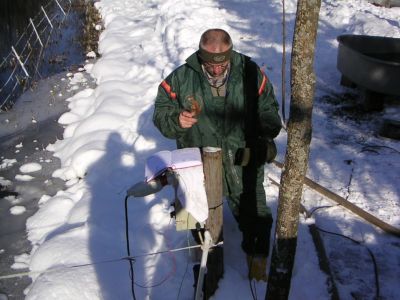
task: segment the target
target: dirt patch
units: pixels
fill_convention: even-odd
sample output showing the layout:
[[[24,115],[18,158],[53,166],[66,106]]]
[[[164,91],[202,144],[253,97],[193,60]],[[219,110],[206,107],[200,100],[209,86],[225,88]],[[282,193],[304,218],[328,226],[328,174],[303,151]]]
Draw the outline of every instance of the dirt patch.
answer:
[[[359,124],[377,116],[382,113],[376,112],[372,112],[364,109],[363,105],[362,100],[358,94],[354,93],[347,92],[342,94],[333,94],[325,95],[321,97],[321,102],[329,105],[333,107],[333,109],[328,111],[332,117],[346,120],[350,120]]]
[[[94,1],[90,1],[84,5],[85,9],[85,22],[83,40],[83,44],[84,48],[87,53],[92,51],[96,53],[96,56],[99,56],[98,51],[98,42],[100,33],[103,29],[103,25],[101,17],[98,11],[94,5]],[[86,1],[78,1],[83,3]]]

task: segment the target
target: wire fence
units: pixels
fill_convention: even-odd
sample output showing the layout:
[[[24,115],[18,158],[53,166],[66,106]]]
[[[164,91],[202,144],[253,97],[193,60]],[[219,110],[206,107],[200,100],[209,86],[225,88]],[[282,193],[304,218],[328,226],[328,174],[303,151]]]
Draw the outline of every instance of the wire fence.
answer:
[[[71,0],[49,0],[46,5],[42,6],[38,14],[29,20],[28,24],[24,31],[19,37],[17,41],[11,48],[9,53],[5,57],[1,58],[0,65],[0,110],[7,111],[12,107],[16,99],[37,80],[42,78],[40,71],[40,67],[44,60],[44,53],[52,40],[56,39],[61,27],[71,10],[72,3]],[[57,57],[55,57],[53,63],[57,61]]]

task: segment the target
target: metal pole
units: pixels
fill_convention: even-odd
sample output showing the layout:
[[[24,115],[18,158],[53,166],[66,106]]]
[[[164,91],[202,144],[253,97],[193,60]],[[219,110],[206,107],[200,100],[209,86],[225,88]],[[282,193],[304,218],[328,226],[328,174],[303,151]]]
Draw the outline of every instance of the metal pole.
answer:
[[[204,298],[203,288],[204,278],[207,272],[207,261],[209,250],[212,244],[212,239],[209,231],[205,231],[204,236],[204,243],[202,246],[202,256],[200,266],[199,273],[196,290],[195,299],[196,300],[203,300]]]
[[[52,29],[53,29],[53,26],[50,19],[49,18],[43,7],[44,6],[41,6],[41,10],[42,10],[48,22]]]
[[[13,52],[20,64],[23,70],[27,77],[30,77],[29,74],[26,69],[24,65],[16,51],[13,46],[11,48]]]
[[[31,24],[33,28],[35,33],[36,33],[37,37],[38,40],[41,45],[42,49],[43,48],[43,44],[38,33],[34,24],[31,18],[29,18]]]
[[[57,0],[55,0],[55,1],[61,10],[65,17],[66,13],[65,12]]]

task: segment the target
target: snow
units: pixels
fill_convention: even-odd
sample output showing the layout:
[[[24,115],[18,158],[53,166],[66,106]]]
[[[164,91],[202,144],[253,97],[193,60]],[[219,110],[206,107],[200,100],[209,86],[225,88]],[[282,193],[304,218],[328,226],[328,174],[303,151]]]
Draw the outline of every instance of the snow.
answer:
[[[5,179],[2,177],[0,177],[0,185],[4,187],[10,186],[12,183],[10,180]]]
[[[39,171],[43,168],[42,167],[40,164],[36,163],[26,163],[21,166],[19,170],[23,173],[31,173]]]
[[[262,1],[166,0],[139,1],[102,0],[95,3],[103,18],[105,30],[101,34],[99,44],[100,57],[96,63],[86,65],[84,69],[96,79],[97,87],[83,90],[67,100],[69,110],[58,119],[65,128],[63,138],[48,146],[61,161],[61,167],[52,174],[67,181],[67,189],[52,196],[43,196],[39,203],[39,211],[27,220],[28,237],[33,246],[32,252],[15,262],[29,267],[33,282],[26,291],[26,299],[131,299],[128,261],[122,259],[126,254],[124,207],[125,192],[132,185],[144,179],[144,160],[157,151],[174,149],[174,141],[163,138],[152,124],[153,105],[159,83],[190,54],[197,49],[200,36],[207,28],[219,27],[227,30],[233,38],[234,49],[249,55],[260,65],[264,65],[278,99],[282,98],[280,86],[282,45],[281,0]],[[361,34],[400,37],[400,9],[377,7],[363,0],[336,1],[327,0],[322,3],[315,59],[317,81],[313,120],[313,132],[308,177],[392,225],[400,227],[399,178],[399,142],[378,136],[373,130],[383,116],[398,116],[398,109],[391,108],[380,114],[362,116],[356,119],[347,116],[337,103],[340,95],[352,92],[339,85],[340,75],[336,68],[337,36],[341,34]],[[291,289],[290,299],[329,299],[326,275],[321,271],[308,226],[316,224],[324,229],[346,235],[369,247],[376,256],[380,277],[380,291],[383,299],[396,299],[400,291],[399,244],[397,240],[310,189],[304,188],[303,205],[309,210],[322,206],[331,206],[315,211],[311,218],[300,217],[298,244]],[[130,245],[134,256],[187,246],[191,240],[186,232],[177,232],[170,218],[170,204],[173,198],[172,188],[165,188],[160,193],[128,201]],[[172,253],[139,257],[134,264],[137,299],[193,299],[192,253],[181,251]],[[368,251],[339,238],[324,235],[329,249],[329,258],[338,265],[334,270],[341,299],[372,299],[375,293],[374,278]],[[224,207],[224,254],[225,274],[213,299],[251,299],[245,256],[240,248],[240,233],[229,209]],[[286,0],[287,58],[289,62],[296,7],[296,0]],[[269,205],[276,216],[278,189],[266,176],[265,186]],[[287,135],[283,130],[276,140],[279,151],[277,160],[283,161]],[[267,175],[279,182],[281,169],[269,164],[266,168]],[[266,286],[260,282],[255,284],[258,298],[264,298]],[[68,76],[72,84],[78,83],[82,76]],[[31,175],[17,175],[16,180],[32,180]],[[1,166],[11,163],[3,160]]]
[[[10,213],[13,215],[19,215],[23,214],[26,210],[27,209],[23,206],[15,206],[10,208]]]
[[[21,181],[30,181],[34,179],[34,177],[30,175],[25,175],[17,174],[15,177],[16,180]]]
[[[0,166],[0,170],[9,168],[10,167],[16,163],[17,163],[17,160],[15,159],[2,159]]]
[[[11,267],[13,269],[24,269],[28,267],[29,265],[29,254],[25,253],[22,254],[17,256],[14,259],[15,262],[14,263]]]

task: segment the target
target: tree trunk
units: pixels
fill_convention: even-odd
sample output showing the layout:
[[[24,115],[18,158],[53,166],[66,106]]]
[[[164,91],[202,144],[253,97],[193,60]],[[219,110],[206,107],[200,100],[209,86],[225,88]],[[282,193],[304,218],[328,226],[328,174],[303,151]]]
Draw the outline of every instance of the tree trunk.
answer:
[[[307,169],[312,130],[312,112],[315,82],[315,76],[313,70],[314,53],[321,0],[298,0],[291,64],[291,97],[290,112],[288,124],[288,142],[284,166],[281,178],[281,187],[279,193],[279,200],[277,220],[271,267],[269,275],[269,281],[265,299],[288,299],[290,288],[291,278],[296,249],[300,204],[304,180]]]

